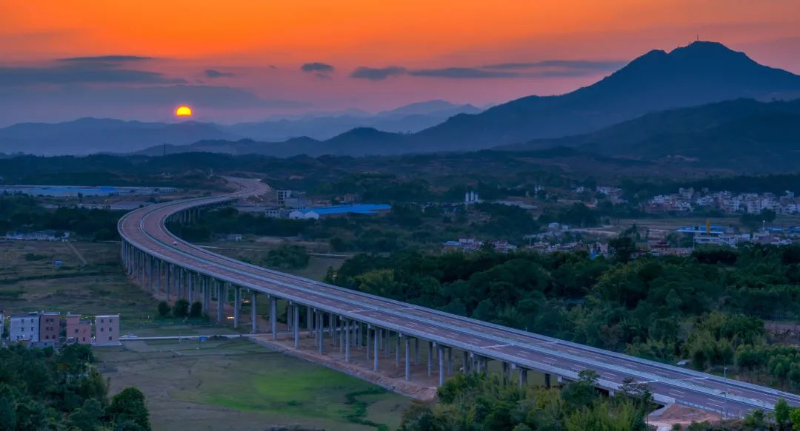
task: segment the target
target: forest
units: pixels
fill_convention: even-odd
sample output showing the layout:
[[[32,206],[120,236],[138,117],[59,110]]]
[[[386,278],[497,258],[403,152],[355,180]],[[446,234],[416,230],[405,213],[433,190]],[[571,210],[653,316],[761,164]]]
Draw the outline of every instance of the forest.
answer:
[[[457,253],[430,254],[408,250],[387,255],[361,254],[345,262],[338,271],[330,270],[325,281],[352,289],[434,308],[452,313],[668,363],[686,359],[692,368],[721,374],[725,366],[729,375],[738,374],[740,378],[788,390],[800,391],[800,352],[794,347],[773,342],[764,325],[764,320],[795,321],[800,317],[800,245],[779,247],[754,245],[738,249],[701,249],[686,257],[660,257],[644,256],[631,260],[622,252],[611,258],[600,256],[593,259],[585,252],[544,254],[518,253],[503,254],[487,251],[469,254]]]
[[[0,349],[0,429],[21,431],[48,430],[147,431],[151,429],[148,412],[143,394],[137,388],[127,388],[109,399],[107,382],[92,365],[95,361],[91,346],[81,345],[68,345],[57,351],[51,348],[39,349],[30,349],[19,343]]]

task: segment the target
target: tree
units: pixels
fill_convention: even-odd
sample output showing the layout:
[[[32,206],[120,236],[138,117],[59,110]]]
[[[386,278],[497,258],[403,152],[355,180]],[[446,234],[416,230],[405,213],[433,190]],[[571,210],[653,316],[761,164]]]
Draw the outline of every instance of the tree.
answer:
[[[305,247],[296,245],[280,245],[277,249],[269,251],[268,255],[265,262],[266,266],[274,268],[285,269],[297,269],[304,268],[308,265],[310,258]]]
[[[203,307],[201,302],[197,301],[193,303],[192,303],[189,315],[193,318],[197,318],[202,317],[203,311]]]
[[[750,214],[748,213],[744,214],[740,217],[740,221],[744,226],[748,228],[752,231],[762,226],[763,222],[770,223],[775,220],[776,216],[775,212],[771,210],[762,210],[762,212],[757,214]]]
[[[779,427],[779,429],[784,429],[784,425],[785,426],[789,425],[791,420],[790,417],[793,409],[787,402],[784,398],[779,398],[774,406],[774,415],[776,423]]]
[[[165,301],[160,301],[158,305],[158,312],[159,316],[164,317],[168,316],[171,310],[171,308],[167,302]]]
[[[16,413],[15,408],[14,401],[11,397],[7,396],[0,396],[0,429],[5,430],[14,430],[16,426]]]
[[[180,318],[186,318],[189,314],[189,309],[190,305],[187,299],[178,299],[175,303],[172,311],[174,316]]]
[[[792,424],[792,429],[796,431],[800,431],[800,408],[796,408],[791,411],[790,415],[790,419]]]
[[[626,263],[630,261],[637,248],[635,242],[629,237],[621,237],[610,240],[608,244],[613,253],[615,260],[622,263]]]
[[[146,431],[151,429],[149,421],[149,413],[146,407],[144,394],[136,388],[128,387],[113,397],[111,403],[106,412],[115,424],[122,424],[128,421],[131,421]],[[129,427],[124,429],[130,429]]]
[[[562,396],[569,409],[576,409],[585,408],[591,405],[598,397],[596,387],[599,376],[594,370],[584,370],[579,373],[579,380],[569,384],[562,390]]]
[[[71,426],[84,430],[95,430],[101,423],[101,421],[105,413],[103,407],[99,401],[95,399],[87,399],[84,403],[82,407],[74,411],[69,416],[69,422]]]

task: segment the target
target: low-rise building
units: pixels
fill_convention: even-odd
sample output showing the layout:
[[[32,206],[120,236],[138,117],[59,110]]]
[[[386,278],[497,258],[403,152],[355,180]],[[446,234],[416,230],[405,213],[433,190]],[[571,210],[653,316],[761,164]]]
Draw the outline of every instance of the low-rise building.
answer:
[[[59,344],[60,338],[60,313],[56,312],[49,312],[43,311],[39,313],[39,343],[48,345],[55,347]]]
[[[68,313],[66,317],[66,335],[65,340],[66,344],[92,344],[92,325],[91,321],[81,319],[81,315]]]
[[[108,345],[119,345],[119,314],[113,315],[99,315],[95,317],[95,339],[94,344],[99,346]]]
[[[10,316],[9,323],[9,340],[16,342],[39,342],[39,328],[40,318],[38,312],[32,312],[25,314],[19,314]]]
[[[377,214],[391,210],[391,206],[383,204],[358,204],[354,205],[348,205],[310,208],[306,209],[300,209],[293,211],[288,215],[290,219],[315,219],[330,217],[338,217],[355,214],[366,215],[372,215]]]

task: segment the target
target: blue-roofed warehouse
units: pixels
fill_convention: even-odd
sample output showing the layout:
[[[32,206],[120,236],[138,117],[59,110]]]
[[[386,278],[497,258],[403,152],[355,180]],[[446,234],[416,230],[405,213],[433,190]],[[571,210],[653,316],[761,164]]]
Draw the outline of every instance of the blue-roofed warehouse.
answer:
[[[391,206],[386,204],[355,204],[353,205],[346,205],[300,209],[293,211],[289,214],[289,219],[317,219],[321,218],[342,216],[354,214],[369,215],[377,214],[391,210]]]

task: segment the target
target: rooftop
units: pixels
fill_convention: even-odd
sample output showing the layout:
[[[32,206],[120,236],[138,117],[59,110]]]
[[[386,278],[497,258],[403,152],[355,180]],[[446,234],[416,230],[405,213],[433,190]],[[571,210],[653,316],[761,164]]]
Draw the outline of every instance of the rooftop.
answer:
[[[306,214],[310,212],[314,212],[320,215],[341,214],[349,213],[356,214],[374,214],[380,211],[390,210],[392,205],[382,204],[357,204],[355,205],[346,205],[310,208],[297,210],[303,214]]]

